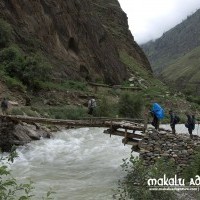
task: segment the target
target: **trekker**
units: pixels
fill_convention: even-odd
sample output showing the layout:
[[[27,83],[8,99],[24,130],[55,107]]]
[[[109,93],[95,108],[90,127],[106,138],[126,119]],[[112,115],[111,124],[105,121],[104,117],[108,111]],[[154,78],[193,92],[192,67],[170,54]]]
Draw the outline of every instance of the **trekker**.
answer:
[[[193,114],[192,116],[188,114],[190,113],[187,112],[185,113],[187,117],[187,121],[185,125],[186,128],[188,128],[188,131],[190,135],[190,138],[193,138],[192,133],[192,132],[195,128],[195,117]]]
[[[153,103],[152,110],[151,108],[150,112],[153,118],[153,120],[151,124],[155,127],[156,130],[160,129],[159,128],[160,119],[163,119],[164,117],[164,109],[157,103]]]
[[[96,102],[94,98],[93,98],[89,100],[88,103],[88,114],[92,115],[95,107],[96,107]]]
[[[4,99],[3,97],[3,99],[1,103],[2,114],[5,115],[7,114],[8,106],[8,102],[5,97]]]
[[[151,115],[152,115],[153,119],[151,123],[151,125],[155,127],[156,130],[160,129],[159,128],[159,120],[155,113],[152,111],[150,111]]]
[[[180,120],[180,118],[176,115],[175,114],[172,110],[169,111],[170,119],[170,125],[172,129],[172,133],[175,134],[176,134],[175,126]]]

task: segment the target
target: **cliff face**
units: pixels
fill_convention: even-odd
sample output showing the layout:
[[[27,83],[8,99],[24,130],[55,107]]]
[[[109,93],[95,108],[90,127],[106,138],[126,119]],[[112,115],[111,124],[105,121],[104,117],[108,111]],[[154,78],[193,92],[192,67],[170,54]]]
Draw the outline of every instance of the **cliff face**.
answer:
[[[66,1],[62,0],[36,0],[32,1],[20,0],[2,0],[0,3],[0,17],[7,21],[12,26],[13,32],[13,42],[18,43],[25,53],[30,54],[30,49],[36,49],[44,54],[48,59],[54,68],[53,72],[56,79],[69,79],[99,81],[103,81],[110,84],[115,84],[127,79],[129,75],[125,65],[120,61],[119,54],[119,49],[126,49],[128,53],[136,59],[141,65],[150,70],[149,63],[139,46],[134,42],[133,38],[128,29],[127,18],[118,4],[117,0],[104,1],[96,0],[70,0]]]

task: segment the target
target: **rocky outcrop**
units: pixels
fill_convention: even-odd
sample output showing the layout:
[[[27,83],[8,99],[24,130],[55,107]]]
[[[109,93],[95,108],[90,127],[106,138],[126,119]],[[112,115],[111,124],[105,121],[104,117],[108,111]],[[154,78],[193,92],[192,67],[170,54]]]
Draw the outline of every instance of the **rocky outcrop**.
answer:
[[[179,134],[175,135],[169,132],[165,131],[160,131],[158,132],[152,129],[149,129],[142,140],[140,146],[140,158],[146,162],[144,163],[148,166],[151,165],[155,163],[156,159],[163,157],[170,159],[174,161],[175,161],[177,168],[177,172],[179,173],[189,164],[190,164],[196,151],[200,148],[200,137],[196,135],[193,136],[192,140],[188,135],[184,134]]]
[[[49,138],[51,137],[51,133],[38,127],[37,125],[30,125],[22,123],[20,123],[10,120],[6,117],[1,117],[0,120],[0,149],[3,151],[10,151],[13,145],[14,146],[24,145],[34,140],[38,140],[42,137],[45,138]]]
[[[14,36],[13,39],[28,55],[31,51],[41,51],[54,67],[54,79],[71,79],[82,80],[103,81],[109,84],[115,84],[128,79],[129,74],[125,65],[120,60],[118,49],[122,48],[125,49],[142,65],[148,69],[150,68],[148,61],[140,48],[134,40],[128,28],[127,18],[121,9],[117,0],[102,1],[84,0],[68,0],[70,1],[59,0],[55,1],[51,0],[36,0],[32,1],[18,0],[12,0],[8,1],[4,0],[0,2],[0,17],[6,20],[12,27]]]

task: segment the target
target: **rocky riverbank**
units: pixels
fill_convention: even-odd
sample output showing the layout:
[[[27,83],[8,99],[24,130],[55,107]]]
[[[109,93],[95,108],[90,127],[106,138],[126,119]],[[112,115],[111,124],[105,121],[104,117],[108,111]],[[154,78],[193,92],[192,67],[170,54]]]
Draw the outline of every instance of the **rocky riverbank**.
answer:
[[[200,137],[196,135],[193,136],[193,139],[190,138],[189,135],[183,134],[177,134],[175,135],[170,132],[166,130],[163,130],[157,131],[153,129],[148,129],[145,135],[140,144],[140,158],[144,160],[147,166],[151,165],[155,163],[156,159],[163,157],[168,158],[176,162],[177,170],[178,173],[182,171],[192,160],[195,153],[200,147]]]
[[[50,129],[48,129],[37,124],[28,124],[10,120],[9,118],[5,117],[1,116],[3,117],[0,117],[0,149],[3,151],[10,151],[13,145],[14,146],[24,145],[32,141],[36,140],[40,140],[40,138],[50,138],[52,135]]]

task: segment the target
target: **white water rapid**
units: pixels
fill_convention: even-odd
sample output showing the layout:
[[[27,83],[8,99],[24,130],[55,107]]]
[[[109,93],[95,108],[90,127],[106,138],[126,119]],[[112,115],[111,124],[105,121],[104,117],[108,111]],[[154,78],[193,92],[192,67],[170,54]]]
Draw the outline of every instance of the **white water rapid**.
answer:
[[[55,134],[55,138],[51,139],[44,139],[30,143],[26,146],[18,148],[19,157],[15,159],[12,169],[14,177],[23,182],[27,182],[27,178],[30,178],[34,183],[36,194],[37,195],[36,199],[40,199],[50,187],[56,192],[55,199],[60,200],[111,200],[114,193],[113,189],[117,188],[118,180],[124,176],[124,174],[120,165],[123,163],[122,159],[130,157],[131,151],[131,146],[128,145],[124,146],[121,141],[123,137],[113,136],[110,138],[108,134],[103,134],[103,128],[81,128],[79,129],[64,130]]]
[[[38,141],[32,142],[26,146],[21,147],[17,150],[19,157],[15,159],[12,169],[14,177],[23,182],[27,182],[27,178],[29,178],[35,183],[36,191],[36,199],[39,200],[48,191],[50,186],[56,193],[54,198],[57,200],[112,200],[113,190],[117,188],[117,183],[119,179],[123,178],[124,174],[120,165],[123,163],[122,159],[130,157],[131,151],[131,146],[128,145],[124,146],[121,141],[123,137],[113,136],[110,138],[108,134],[103,134],[103,128],[82,128],[78,129],[64,130],[63,131],[56,133],[54,139],[45,139]],[[186,133],[188,132],[184,125],[177,125],[176,128],[178,133]],[[200,132],[198,125],[196,125],[196,129],[194,131],[194,135]],[[160,126],[166,129],[170,129],[170,125],[162,125]],[[133,153],[134,155],[138,155],[137,153]]]

